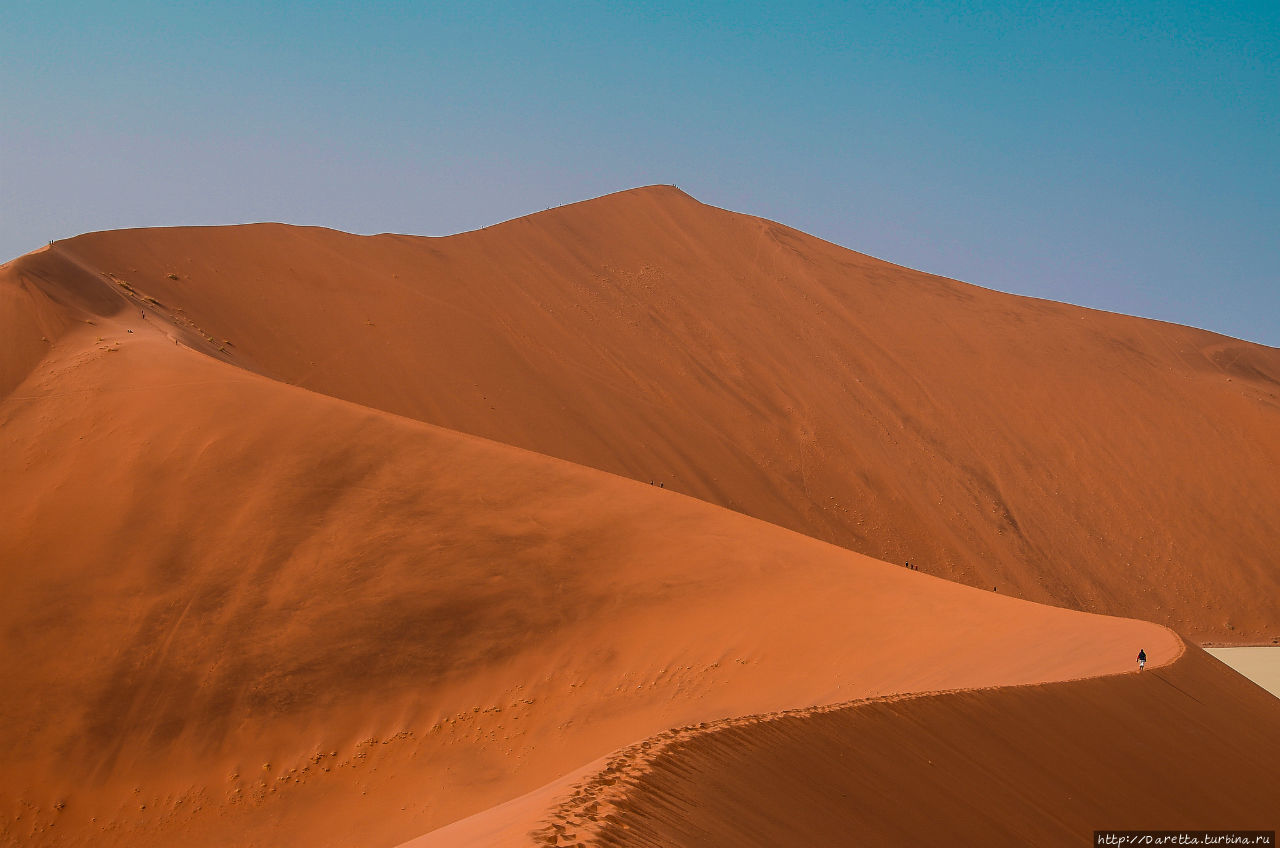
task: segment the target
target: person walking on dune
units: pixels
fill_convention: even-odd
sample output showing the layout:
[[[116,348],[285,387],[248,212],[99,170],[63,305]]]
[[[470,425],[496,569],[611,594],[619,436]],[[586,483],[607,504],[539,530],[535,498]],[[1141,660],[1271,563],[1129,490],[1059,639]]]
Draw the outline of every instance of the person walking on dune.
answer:
[[[1144,669],[1146,661],[1146,655],[1144,650],[1140,649],[1137,659],[1140,671]]]

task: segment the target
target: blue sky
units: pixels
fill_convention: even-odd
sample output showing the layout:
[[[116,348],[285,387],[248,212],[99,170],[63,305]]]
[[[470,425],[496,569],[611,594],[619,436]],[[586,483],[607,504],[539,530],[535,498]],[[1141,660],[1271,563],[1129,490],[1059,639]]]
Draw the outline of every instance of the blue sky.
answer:
[[[79,232],[120,227],[275,220],[362,232],[453,233],[636,185],[672,182],[705,202],[778,220],[865,253],[992,288],[1184,323],[1280,347],[1280,3],[593,3],[40,3],[9,0],[0,38],[0,261]]]

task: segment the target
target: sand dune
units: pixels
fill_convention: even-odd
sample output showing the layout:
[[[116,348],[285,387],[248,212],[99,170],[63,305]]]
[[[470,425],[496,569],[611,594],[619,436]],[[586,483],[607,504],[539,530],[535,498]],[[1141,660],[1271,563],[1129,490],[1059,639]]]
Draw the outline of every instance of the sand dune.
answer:
[[[1280,522],[1280,351],[1178,326],[1001,294],[880,262],[765,220],[708,207],[667,186],[617,194],[450,238],[368,237],[274,225],[109,232],[59,242],[55,252],[151,298],[214,353],[267,376],[355,402],[670,488],[887,561],[912,561],[932,574],[1060,606],[1155,619],[1197,638],[1250,643],[1280,638],[1280,573],[1272,554]]]
[[[860,821],[879,812],[837,803],[814,748],[888,708],[883,746],[980,739],[984,728],[1041,715],[1062,723],[1054,744],[1069,748],[1114,717],[1098,700],[1164,708],[1151,681],[1131,673],[1138,646],[1201,709],[1150,726],[1168,745],[1245,750],[1280,726],[1277,704],[1215,665],[1159,624],[1043,605],[873,560],[849,547],[953,551],[953,566],[1007,568],[1016,588],[1093,608],[1141,607],[1152,618],[1215,627],[1205,605],[1268,589],[1275,575],[1247,558],[1272,525],[1271,479],[1247,464],[1270,456],[1269,350],[1240,345],[1233,367],[1254,394],[1231,401],[1211,366],[1143,377],[1195,383],[1162,402],[1188,404],[1179,434],[1219,433],[1220,471],[1240,474],[1229,528],[1197,529],[1201,503],[1182,490],[1163,493],[1130,523],[1100,524],[1113,548],[1177,511],[1176,539],[1225,547],[1236,570],[1216,575],[1223,559],[1116,573],[1074,530],[1053,553],[960,531],[990,507],[978,496],[938,511],[920,492],[961,491],[970,459],[1012,449],[1083,452],[1117,422],[1080,413],[1045,436],[1035,429],[1066,407],[1029,407],[989,434],[990,416],[1029,402],[1019,374],[1034,352],[1005,361],[1014,388],[982,404],[959,405],[956,331],[922,364],[918,349],[881,347],[856,298],[893,307],[972,330],[1015,301],[882,265],[771,224],[705,207],[667,188],[621,195],[450,239],[367,238],[282,226],[103,233],[61,243],[0,267],[0,562],[1,678],[11,695],[0,701],[0,843],[18,845],[225,845],[568,844],[570,828],[594,828],[600,844],[695,844],[654,798],[683,798],[705,810],[707,833],[731,842],[736,808]],[[1151,454],[1057,472],[1074,510],[1102,502],[1101,521],[1140,497],[1115,480]],[[573,795],[656,738],[671,752],[609,799],[611,818],[574,806]],[[796,791],[754,797],[744,783],[767,757],[796,774]],[[1155,345],[1172,333],[1192,344],[1236,345],[1198,332],[1100,315]],[[1012,782],[1040,769],[1035,750],[1000,748]],[[1106,373],[1062,368],[1050,376],[1092,397]],[[1251,595],[1238,625],[1264,631],[1275,611]],[[1045,510],[1026,469],[999,484]],[[669,783],[693,768],[741,775],[703,786]],[[983,340],[991,357],[1021,331],[1001,324]],[[1019,689],[903,700],[896,695],[1012,686]],[[1031,312],[1076,321],[1078,310],[1032,303]],[[1101,742],[1080,743],[1108,767],[1123,767]],[[970,791],[930,788],[943,803],[961,805]],[[916,454],[933,427],[956,431]],[[1103,355],[1082,342],[1072,362]],[[787,313],[814,298],[818,312]],[[847,780],[879,779],[863,767]]]
[[[27,696],[4,704],[3,796],[12,799],[4,835],[37,844],[75,837],[140,845],[278,841],[285,833],[312,844],[391,844],[527,791],[630,742],[681,724],[891,692],[1054,679],[1128,669],[1137,644],[1166,659],[1179,650],[1175,636],[1153,625],[1052,609],[906,571],[668,491],[286,387],[196,354],[131,316],[74,328],[0,407],[5,444],[0,554],[11,567],[3,603],[9,635],[0,674]]]

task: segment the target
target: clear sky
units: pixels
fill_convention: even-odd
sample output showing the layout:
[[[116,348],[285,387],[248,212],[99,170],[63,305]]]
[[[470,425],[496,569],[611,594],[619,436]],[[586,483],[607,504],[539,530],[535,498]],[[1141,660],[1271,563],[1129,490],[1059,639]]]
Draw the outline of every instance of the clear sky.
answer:
[[[1280,2],[1180,2],[590,3],[76,2],[8,0],[0,20],[0,261],[79,232],[123,227],[274,220],[368,233],[391,231],[441,236],[632,186],[672,182],[704,202],[775,219],[868,254],[997,289],[1184,323],[1280,347]]]

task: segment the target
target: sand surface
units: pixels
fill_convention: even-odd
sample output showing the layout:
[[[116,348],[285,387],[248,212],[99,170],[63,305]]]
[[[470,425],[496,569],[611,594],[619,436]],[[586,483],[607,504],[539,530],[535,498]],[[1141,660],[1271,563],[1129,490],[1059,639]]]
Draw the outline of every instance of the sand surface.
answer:
[[[5,834],[33,844],[59,844],[68,835],[134,845],[254,843],[289,836],[311,844],[391,844],[531,790],[622,745],[682,724],[887,693],[1046,680],[1126,670],[1138,644],[1160,662],[1181,650],[1177,638],[1155,625],[1049,608],[906,571],[671,492],[289,388],[199,355],[140,325],[133,335],[100,319],[68,335],[4,404],[4,558],[33,565],[10,573],[2,607],[9,633],[0,673],[29,696],[3,704],[2,795],[11,802]]]
[[[1258,643],[1280,636],[1280,572],[1272,553],[1280,528],[1280,360],[1280,350],[1178,326],[1002,294],[880,262],[769,221],[706,206],[671,187],[627,191],[454,237],[355,236],[319,229],[272,225],[115,231],[58,242],[52,250],[17,261],[19,275],[54,281],[72,297],[112,297],[105,284],[226,360],[284,382],[675,490],[889,562],[912,562],[929,573],[1041,602],[1159,621],[1203,642]]]
[[[703,740],[740,739],[710,759],[746,776],[769,727],[788,727],[796,789],[769,799],[636,783],[607,803],[651,821],[655,840],[687,840],[644,799],[687,796],[711,815],[743,803],[851,823],[872,808],[831,808],[807,747],[834,721],[901,703],[944,705],[885,733],[892,740],[998,727],[1006,708],[935,692],[982,689],[1017,716],[1024,686],[1064,747],[1087,734],[1095,704],[1061,681],[1086,680],[1093,698],[1154,698],[1153,680],[1208,662],[1162,624],[1090,613],[1127,610],[1196,631],[1271,633],[1275,571],[1254,554],[1274,526],[1272,410],[1272,351],[1176,327],[1009,298],[887,266],[764,221],[712,209],[667,188],[621,194],[450,239],[367,238],[279,225],[102,233],[58,243],[0,268],[0,563],[3,569],[0,728],[0,843],[16,845],[224,845],[571,844],[588,824],[607,845],[624,821],[574,806],[640,746],[676,741],[666,762],[698,764]],[[1150,727],[1168,746],[1194,745],[1207,731],[1227,750],[1249,750],[1257,733],[1280,737],[1280,706],[1251,686],[1221,686],[1197,672],[1179,684],[1206,712]],[[1118,485],[1124,474],[1211,430],[1214,475],[1183,458],[1184,487]],[[1192,411],[1118,442],[1119,413],[1135,394]],[[992,363],[981,404],[950,385],[965,379],[967,351]],[[888,347],[877,328],[911,316],[931,329]],[[1014,781],[1044,765],[1022,748],[1001,759]],[[1246,393],[1223,388],[1222,344]],[[1149,676],[1134,684],[1137,648],[1150,655]],[[1119,366],[1133,384],[1099,389]],[[1050,388],[1071,384],[1077,394],[1049,403]],[[1071,356],[1042,352],[1070,338]],[[928,358],[906,342],[931,337]],[[1117,551],[1145,552],[1119,569]],[[1028,362],[1049,375],[1032,386]],[[909,550],[920,572],[896,563]]]
[[[670,732],[633,746],[556,788],[557,805],[537,794],[409,842],[403,848],[457,845],[759,846],[980,844],[1066,846],[1085,844],[1095,829],[1274,829],[1280,776],[1273,767],[1280,750],[1273,699],[1193,648],[1171,666],[1105,679],[877,699],[841,707],[744,718]]]
[[[1205,648],[1207,652],[1280,699],[1280,647],[1253,647]]]

